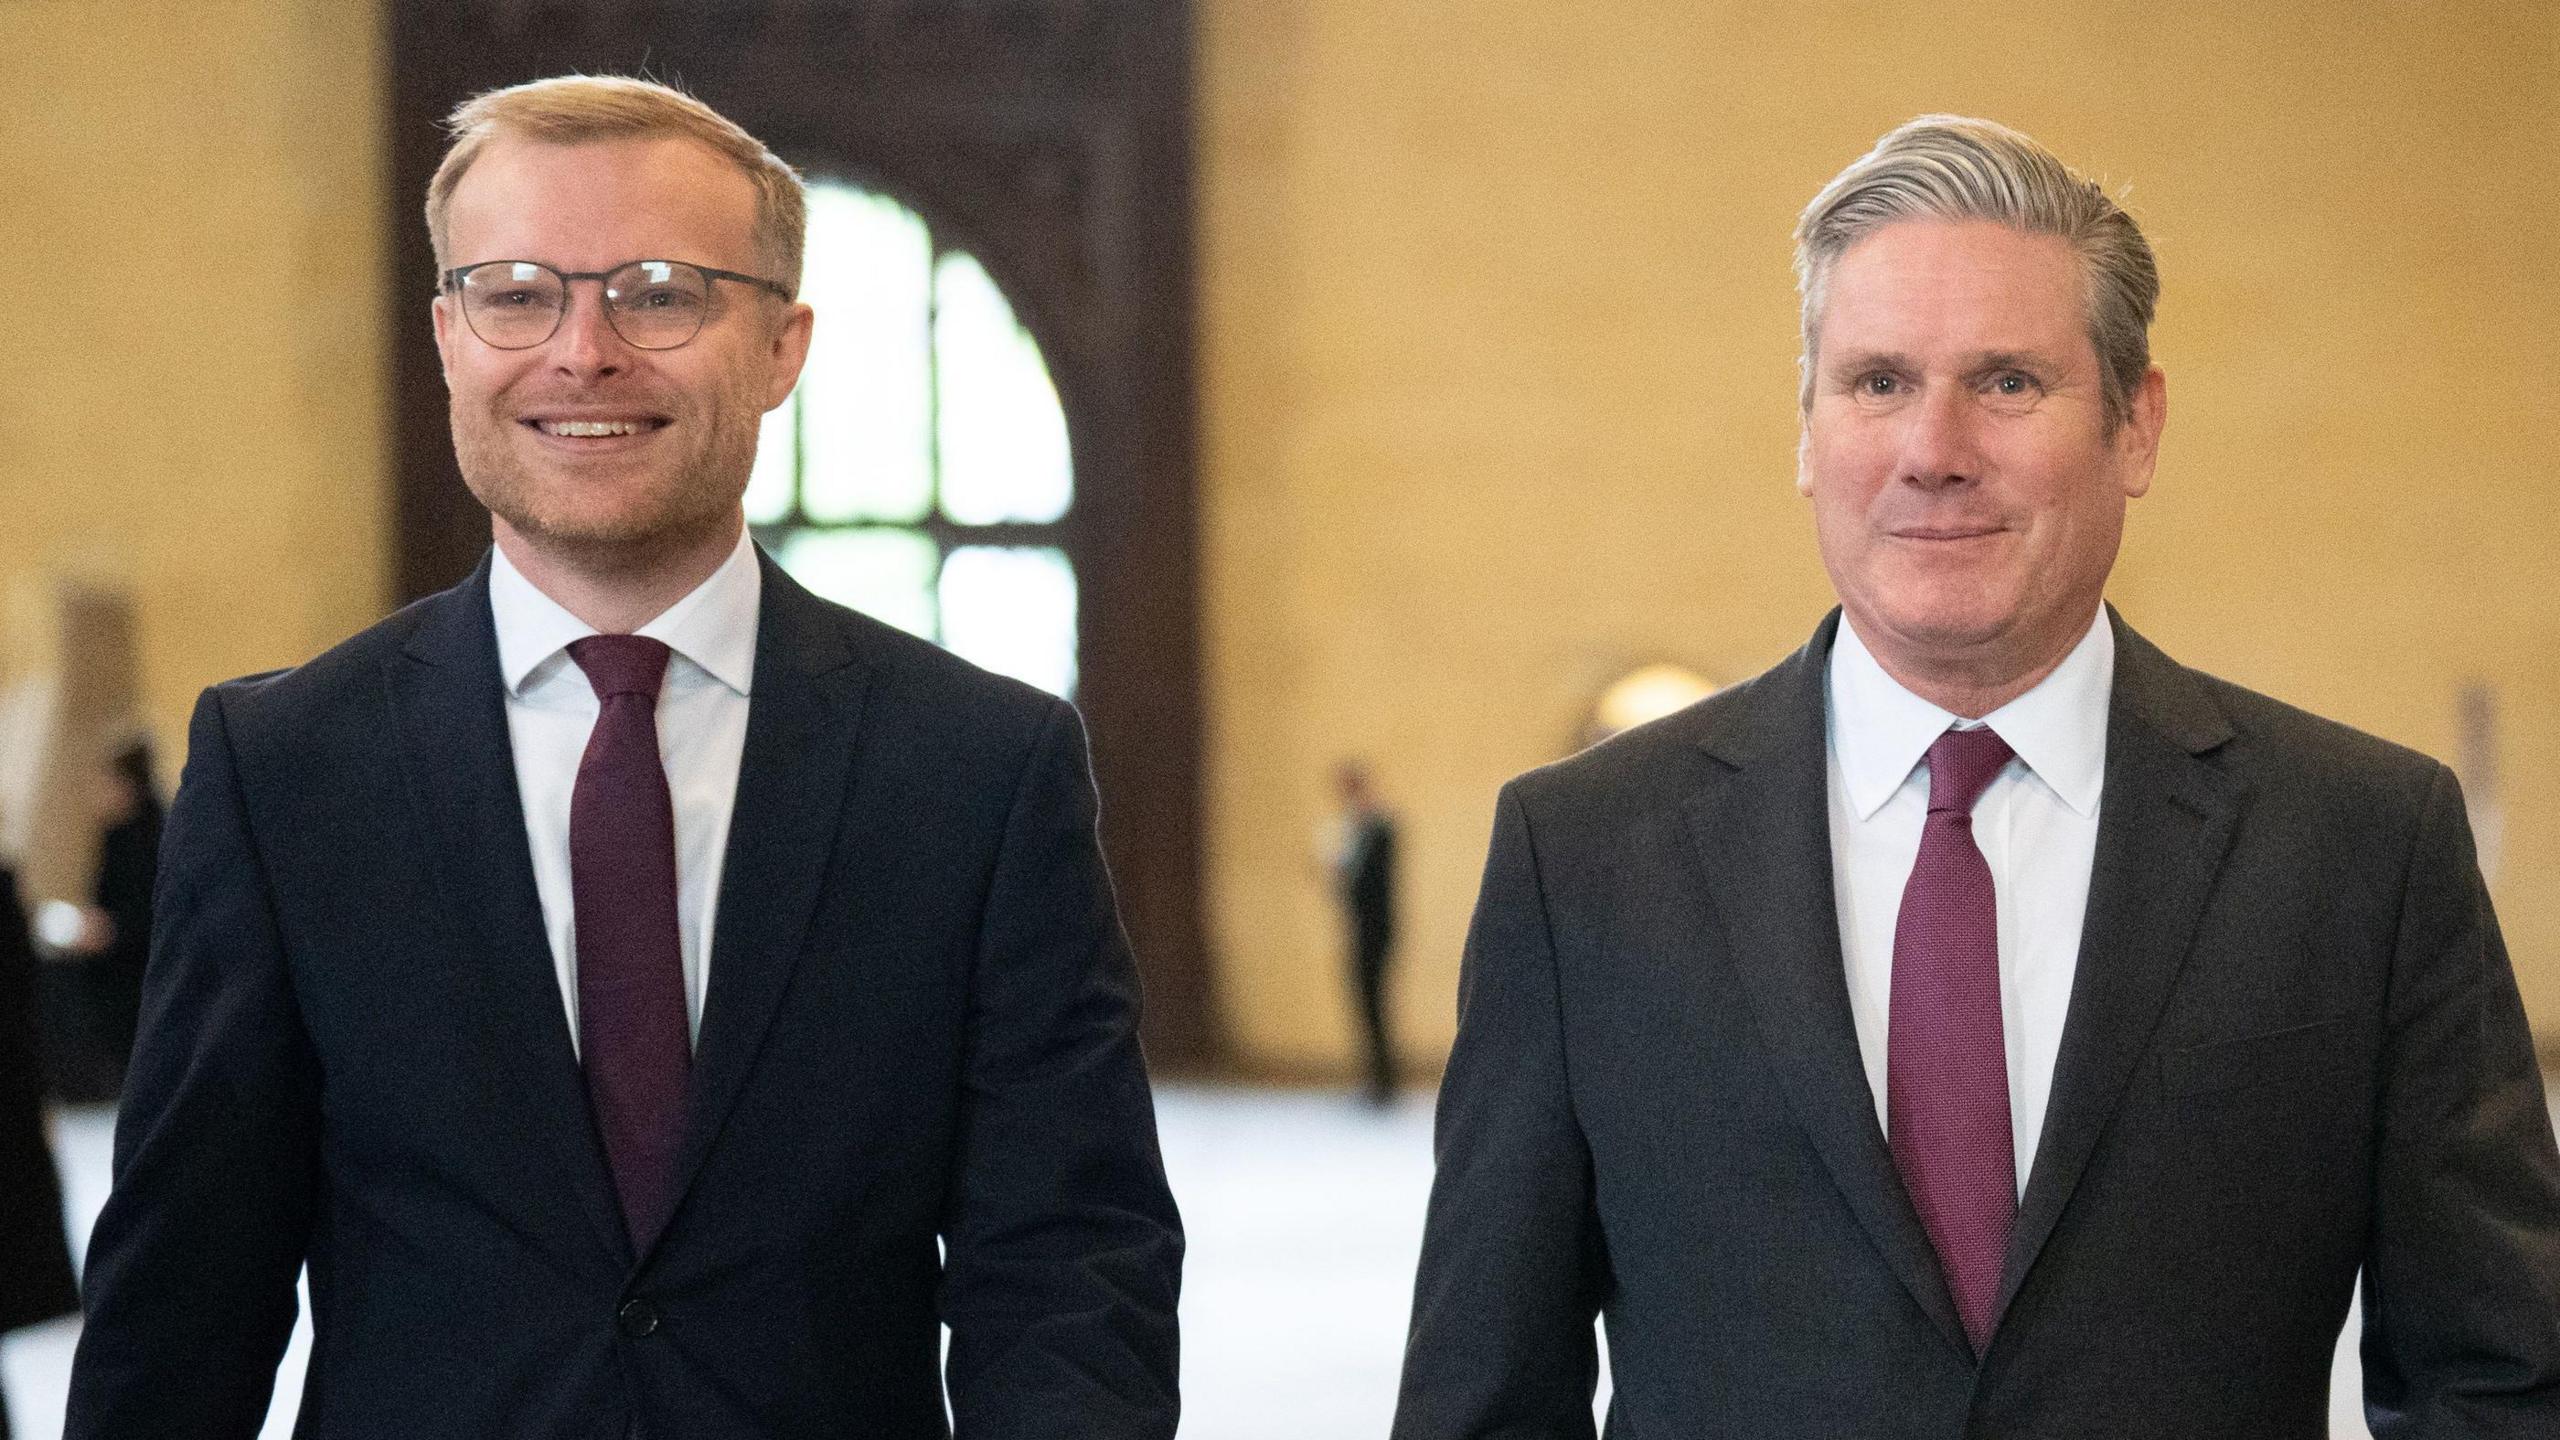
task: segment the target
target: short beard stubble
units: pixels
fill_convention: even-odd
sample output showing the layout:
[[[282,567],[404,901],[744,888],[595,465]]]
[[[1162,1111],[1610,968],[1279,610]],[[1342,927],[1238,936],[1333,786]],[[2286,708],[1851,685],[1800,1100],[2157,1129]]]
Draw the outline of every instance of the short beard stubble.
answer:
[[[645,473],[614,476],[600,469],[593,479],[538,475],[505,429],[520,422],[492,414],[486,407],[467,416],[459,396],[452,405],[451,424],[458,466],[473,497],[525,540],[583,567],[608,571],[643,570],[665,555],[682,552],[734,518],[752,468],[762,415],[746,384],[732,382],[696,417],[678,417],[678,424],[706,427],[698,449],[672,460],[672,474],[661,471],[671,457],[649,457],[635,462]],[[590,484],[615,491],[612,495],[582,496],[575,489]]]

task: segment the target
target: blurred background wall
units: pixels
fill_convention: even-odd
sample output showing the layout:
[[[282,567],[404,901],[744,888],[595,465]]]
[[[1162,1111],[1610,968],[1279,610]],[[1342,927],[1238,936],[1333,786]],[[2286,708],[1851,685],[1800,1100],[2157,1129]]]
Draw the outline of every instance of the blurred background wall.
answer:
[[[1301,862],[1331,756],[1365,753],[1404,817],[1411,923],[1398,1002],[1417,1059],[1446,1048],[1459,950],[1499,782],[1566,752],[1598,688],[1644,659],[1677,659],[1723,683],[1751,675],[1802,643],[1830,601],[1793,480],[1796,324],[1788,235],[1800,206],[1885,130],[1916,113],[1944,109],[2005,119],[2122,191],[2159,250],[2165,289],[2154,349],[2170,380],[2170,421],[2156,489],[2135,507],[2112,598],[2135,625],[2186,662],[2454,760],[2460,689],[2478,679],[2493,693],[2506,829],[2495,894],[2539,1030],[2560,1037],[2560,414],[2545,392],[2559,364],[2560,13],[2543,4],[1870,6],[1638,0],[1565,7],[1534,0],[1207,0],[1202,10],[1202,314],[1212,921],[1240,1047],[1278,1071],[1338,1065],[1344,1004],[1325,949],[1331,912]]]
[[[1396,993],[1409,1060],[1429,1068],[1449,1037],[1459,948],[1498,784],[1569,749],[1602,685],[1656,658],[1739,680],[1801,643],[1829,602],[1793,477],[1795,317],[1787,232],[1811,192],[1895,122],[1939,108],[2006,119],[2124,191],[2161,253],[2165,293],[2155,349],[2172,382],[2160,482],[2136,508],[2114,600],[2179,658],[2442,756],[2465,759],[2461,693],[2484,686],[2503,829],[2495,891],[2538,1028],[2560,1039],[2560,430],[2545,390],[2560,365],[2560,162],[2560,20],[2542,4],[2386,2],[2346,7],[2059,3],[1996,13],[1641,0],[1569,7],[1519,0],[1199,0],[1197,64],[1208,913],[1233,1056],[1247,1074],[1348,1075],[1352,1035],[1332,903],[1312,854],[1333,758],[1365,755],[1403,821],[1408,923]],[[125,584],[136,599],[143,708],[174,756],[198,686],[306,657],[379,615],[389,600],[386,357],[428,331],[390,328],[384,227],[411,207],[385,190],[381,13],[366,4],[9,0],[0,25],[0,578],[18,589],[62,572]]]
[[[0,379],[0,577],[60,571],[127,586],[138,597],[146,716],[176,754],[196,691],[210,680],[301,661],[382,614],[388,521],[385,474],[379,18],[366,4],[37,0],[0,7]]]

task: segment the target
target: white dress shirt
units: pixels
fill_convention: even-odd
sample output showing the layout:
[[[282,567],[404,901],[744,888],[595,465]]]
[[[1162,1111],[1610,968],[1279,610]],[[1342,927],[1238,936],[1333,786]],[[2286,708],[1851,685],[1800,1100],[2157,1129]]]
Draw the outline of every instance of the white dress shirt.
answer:
[[[665,642],[672,651],[656,712],[660,750],[673,803],[679,936],[690,1031],[698,1038],[706,988],[717,896],[745,741],[762,581],[754,550],[742,529],[736,549],[712,576],[635,633]],[[600,707],[591,685],[567,652],[568,643],[598,632],[537,589],[500,551],[493,552],[490,591],[512,751],[539,898],[573,1044],[579,1031],[569,825],[575,778]]]
[[[2016,752],[1973,809],[1973,835],[1994,879],[2002,1013],[2018,1185],[2023,1195],[2046,1111],[2076,968],[2096,845],[2114,657],[2113,635],[2102,607],[2085,637],[2044,681],[1983,719]],[[1918,854],[1928,799],[1927,749],[1949,726],[1975,726],[1906,690],[1883,669],[1843,615],[1827,669],[1829,829],[1839,926],[1856,1035],[1881,1125],[1888,1127],[1887,1060],[1894,938],[1904,890]]]

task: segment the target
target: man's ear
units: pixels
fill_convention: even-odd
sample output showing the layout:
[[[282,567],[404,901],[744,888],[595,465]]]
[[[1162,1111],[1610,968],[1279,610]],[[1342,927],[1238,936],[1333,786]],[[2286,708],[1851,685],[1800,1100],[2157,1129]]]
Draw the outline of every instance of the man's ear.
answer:
[[[453,361],[453,347],[456,342],[454,330],[458,318],[453,311],[452,297],[440,292],[431,300],[431,322],[440,359],[440,371],[449,389],[451,385],[450,373]]]
[[[813,333],[814,311],[807,303],[790,302],[783,318],[776,327],[771,342],[772,369],[764,406],[769,411],[781,405],[791,394],[805,365]]]
[[[2120,484],[2127,498],[2139,498],[2148,491],[2154,474],[2167,408],[2165,373],[2155,366],[2148,370],[2130,398],[2130,412],[2114,440],[2119,452]]]

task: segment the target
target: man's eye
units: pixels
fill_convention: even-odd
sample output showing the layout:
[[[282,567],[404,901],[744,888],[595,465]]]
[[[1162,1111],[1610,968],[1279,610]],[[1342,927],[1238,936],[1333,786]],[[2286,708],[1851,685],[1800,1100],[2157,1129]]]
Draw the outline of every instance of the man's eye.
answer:
[[[686,290],[676,287],[651,287],[615,297],[615,304],[627,311],[644,311],[667,312],[692,309],[700,303],[698,297]]]
[[[1991,387],[1996,394],[2007,396],[2023,396],[2032,392],[2036,386],[2032,378],[2017,372],[2004,372],[1993,378]]]
[[[497,309],[526,308],[539,303],[540,298],[536,291],[524,289],[494,291],[488,294],[482,303],[488,308]]]
[[[1895,376],[1883,373],[1874,373],[1861,378],[1858,383],[1858,388],[1862,394],[1878,397],[1890,396],[1898,391],[1899,383]]]

